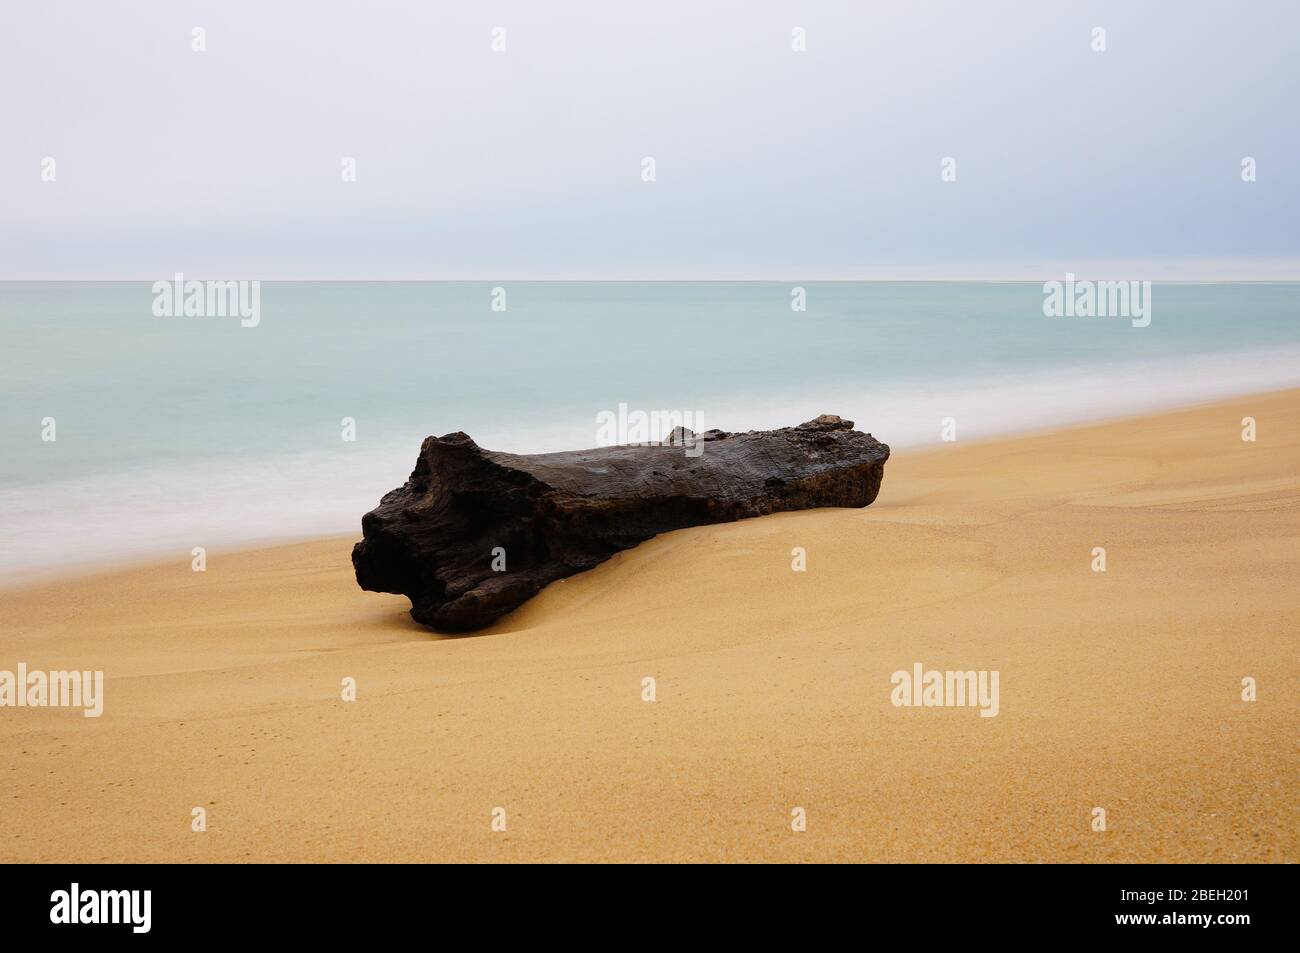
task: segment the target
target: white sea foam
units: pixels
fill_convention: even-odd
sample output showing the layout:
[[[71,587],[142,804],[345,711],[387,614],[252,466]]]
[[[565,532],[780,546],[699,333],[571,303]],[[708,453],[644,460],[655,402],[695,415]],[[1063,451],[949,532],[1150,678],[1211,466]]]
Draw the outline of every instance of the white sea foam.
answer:
[[[725,429],[767,429],[809,419],[820,413],[838,413],[897,449],[939,443],[943,418],[953,417],[960,442],[1171,409],[1246,394],[1300,386],[1300,348],[1291,347],[1036,371],[1008,376],[893,383],[878,390],[830,390],[809,394],[790,394],[775,402],[756,395],[740,403],[705,408],[712,425]]]

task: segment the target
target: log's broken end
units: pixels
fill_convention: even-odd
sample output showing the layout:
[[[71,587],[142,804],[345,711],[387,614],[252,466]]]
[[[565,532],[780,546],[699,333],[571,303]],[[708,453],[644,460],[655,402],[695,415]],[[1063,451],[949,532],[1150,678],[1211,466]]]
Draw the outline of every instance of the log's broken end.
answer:
[[[363,539],[354,546],[352,557],[358,583],[364,590],[402,594],[411,598],[413,619],[438,630],[460,632],[481,628],[525,602],[551,582],[594,567],[616,553],[669,530],[815,507],[863,507],[876,500],[890,448],[836,415],[823,415],[795,427],[736,434],[713,430],[698,434],[679,426],[660,442],[537,455],[516,455],[483,450],[462,431],[425,439],[411,477],[362,518]]]

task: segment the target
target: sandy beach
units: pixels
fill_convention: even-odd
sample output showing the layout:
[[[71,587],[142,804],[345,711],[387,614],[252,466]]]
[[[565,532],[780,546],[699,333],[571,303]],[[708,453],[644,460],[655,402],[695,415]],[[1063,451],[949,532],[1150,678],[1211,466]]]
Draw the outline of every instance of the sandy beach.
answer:
[[[104,715],[54,708],[0,708],[0,861],[1124,861],[1276,862],[1300,860],[1297,637],[1300,625],[1300,390],[1044,434],[893,455],[878,502],[864,510],[819,510],[669,533],[548,590],[488,631],[469,637],[438,637],[410,621],[405,598],[361,592],[351,574],[351,536],[246,552],[209,554],[207,572],[192,573],[188,550],[167,563],[0,590],[0,668],[103,669]],[[925,668],[1000,672],[999,714],[985,718],[973,707],[915,708],[891,705],[892,672]],[[792,547],[806,549],[807,571],[791,571]],[[1244,416],[1257,419],[1258,440],[1241,440]],[[207,810],[207,831],[191,830],[193,808]],[[1242,701],[1245,677],[1256,679],[1258,700]],[[806,811],[806,831],[792,831],[792,808]],[[356,679],[356,701],[341,699],[343,679]],[[1106,548],[1106,572],[1094,572],[1094,547]],[[1096,807],[1106,810],[1106,831],[1092,830]],[[655,678],[655,701],[643,701],[644,678]],[[493,809],[504,808],[505,831],[493,830]]]

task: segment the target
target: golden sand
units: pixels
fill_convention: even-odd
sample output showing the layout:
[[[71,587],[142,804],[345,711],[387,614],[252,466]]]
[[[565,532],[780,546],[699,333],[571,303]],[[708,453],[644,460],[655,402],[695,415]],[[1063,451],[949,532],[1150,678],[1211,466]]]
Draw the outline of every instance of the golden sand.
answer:
[[[439,638],[409,621],[405,598],[360,592],[350,572],[351,537],[210,557],[206,573],[192,573],[188,551],[170,563],[0,592],[0,668],[104,669],[105,713],[95,720],[69,709],[0,707],[0,861],[457,861],[464,860],[1073,861],[1300,861],[1297,711],[1300,683],[1300,390],[1062,432],[894,455],[879,499],[870,509],[813,511],[669,533],[550,589],[493,628],[473,637]],[[928,669],[999,671],[999,715],[982,719],[975,708],[895,708],[890,675],[920,662]],[[1258,441],[1242,442],[1241,417],[1258,419]],[[207,809],[207,832],[191,831],[192,808]],[[1258,701],[1242,701],[1242,678],[1257,679]],[[807,550],[807,571],[791,571],[793,547]],[[357,701],[341,700],[342,679],[356,679]],[[806,809],[807,831],[790,829],[794,807]],[[1096,546],[1106,547],[1107,572],[1092,571]],[[656,679],[656,701],[643,701],[643,678]],[[1106,809],[1106,831],[1092,830],[1095,807]],[[493,808],[505,809],[506,830],[492,830]]]

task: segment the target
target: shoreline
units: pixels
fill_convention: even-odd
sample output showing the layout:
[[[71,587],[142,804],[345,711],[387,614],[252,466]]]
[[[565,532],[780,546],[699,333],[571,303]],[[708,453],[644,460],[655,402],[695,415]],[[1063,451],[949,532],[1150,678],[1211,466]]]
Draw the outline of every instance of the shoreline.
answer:
[[[206,573],[191,573],[188,558],[0,590],[0,668],[104,670],[103,716],[56,708],[0,709],[0,741],[15,783],[0,807],[3,861],[670,860],[1033,862],[1295,862],[1300,856],[1293,746],[1300,672],[1294,649],[1300,602],[1299,484],[1300,389],[1025,435],[908,451],[890,459],[879,499],[865,510],[811,510],[667,533],[548,589],[480,634],[441,637],[411,622],[406,599],[358,590],[347,554],[359,534],[210,554]],[[921,665],[928,671],[999,671],[997,712],[891,705],[891,675]],[[1241,417],[1257,417],[1257,442],[1241,441]],[[208,810],[207,832],[190,831],[192,807]],[[791,571],[791,547],[807,549],[807,572]],[[807,831],[791,831],[792,808],[806,809]],[[1108,550],[1106,572],[1092,571],[1096,545]],[[1257,701],[1241,699],[1243,677],[1258,683]],[[490,829],[496,807],[509,813],[507,831]],[[357,701],[341,700],[344,678],[356,679]],[[1107,811],[1107,830],[1092,829],[1095,808]],[[655,679],[655,701],[643,701],[645,677]]]
[[[419,445],[407,448],[379,447],[366,465],[353,463],[346,476],[354,485],[345,504],[338,499],[344,491],[327,489],[322,497],[308,502],[309,516],[294,514],[299,523],[285,532],[248,538],[224,527],[215,532],[203,527],[182,532],[171,526],[161,535],[173,537],[175,561],[189,564],[192,546],[203,545],[209,554],[228,554],[347,536],[344,520],[353,521],[357,540],[360,536],[360,516],[372,508],[383,494],[407,479]],[[1243,392],[1229,385],[1212,394],[1189,400],[1176,395],[1157,395],[1140,408],[1082,415],[1055,422],[1037,422],[965,437],[969,417],[964,415],[958,441],[949,445],[937,440],[918,442],[888,436],[862,414],[840,414],[855,420],[855,426],[890,445],[896,455],[942,452],[1000,441],[1028,438],[1197,409],[1230,400],[1286,394],[1293,387],[1267,387]],[[0,592],[123,570],[165,565],[168,548],[154,543],[144,547],[134,542],[108,555],[101,553],[72,562],[48,563],[17,571],[0,560]],[[325,460],[304,452],[270,460],[255,458],[223,468],[207,462],[195,466],[195,480],[215,482],[222,487],[218,502],[240,499],[229,495],[237,485],[233,475],[251,470],[312,474],[324,468]],[[826,411],[825,405],[851,410],[852,399],[844,395],[810,399],[794,413],[780,413],[758,406],[754,425],[745,429],[770,429],[792,425]],[[64,526],[62,533],[46,524],[48,506],[32,509],[34,527],[26,528],[21,512],[10,509],[10,527],[16,537],[43,535],[74,540],[78,553],[95,547],[76,523],[76,531]],[[279,496],[259,494],[260,508],[244,500],[250,511],[242,514],[237,508],[212,524],[261,525],[282,509]],[[113,495],[119,500],[127,493],[132,473],[96,477],[95,484],[123,482]],[[541,450],[504,447],[493,435],[478,441],[483,445],[507,452],[550,452],[554,446]],[[183,471],[163,470],[168,478],[152,477],[157,484],[169,483]],[[368,494],[354,489],[367,483],[378,487]],[[392,474],[385,483],[374,476],[379,471]],[[1125,368],[1136,380],[1143,368]],[[888,408],[899,401],[886,398],[880,402]],[[936,416],[944,404],[942,398],[934,404]],[[120,533],[105,534],[105,538],[121,539]],[[93,503],[86,512],[96,516]],[[323,528],[322,520],[336,525]]]

